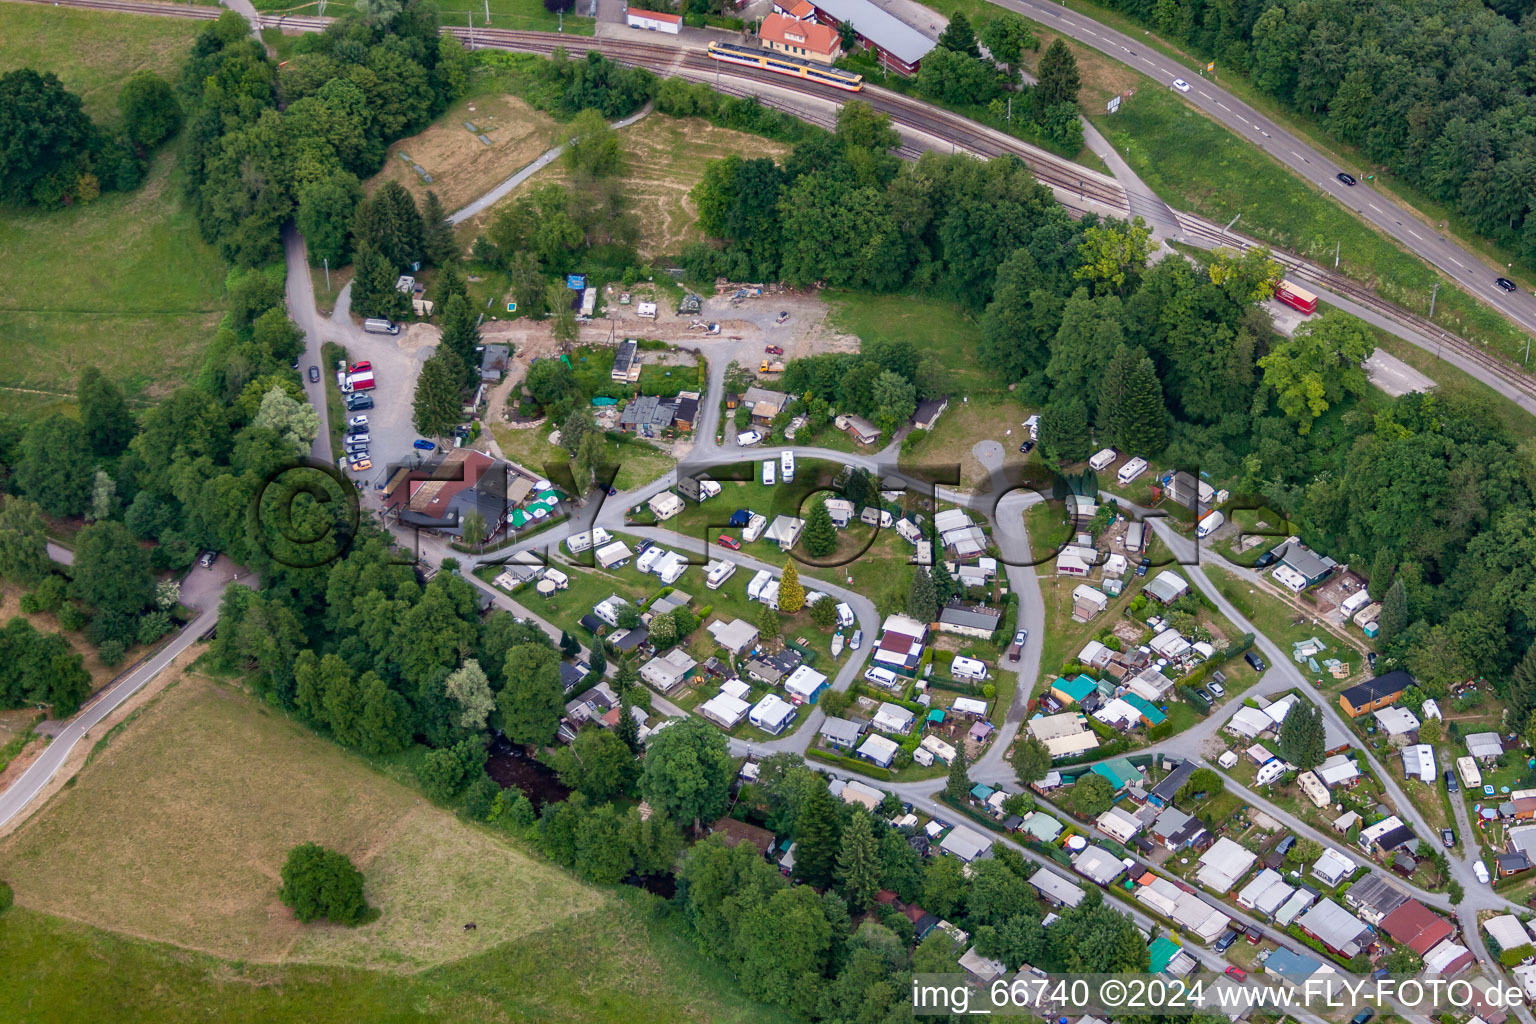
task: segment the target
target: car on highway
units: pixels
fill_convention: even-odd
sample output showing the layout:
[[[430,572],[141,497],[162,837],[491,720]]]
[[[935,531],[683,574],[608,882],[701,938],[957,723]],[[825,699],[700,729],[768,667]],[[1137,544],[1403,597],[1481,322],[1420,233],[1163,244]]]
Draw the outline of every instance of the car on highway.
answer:
[[[1447,848],[1451,848],[1455,846],[1456,842],[1456,835],[1453,829],[1447,828],[1442,828],[1440,833],[1442,844]]]
[[[372,462],[368,459],[364,458],[363,460],[353,463],[350,468],[354,472],[362,472],[372,469]]]
[[[1340,172],[1336,176],[1340,182],[1348,186],[1353,186],[1357,183],[1355,178],[1351,175],[1344,172]]]
[[[1022,454],[1028,454],[1035,447],[1035,442],[1031,440],[1024,440],[1019,447],[1019,452]]]
[[[308,375],[310,382],[315,383],[319,383],[321,376],[318,366],[309,366]]]
[[[1246,972],[1240,967],[1233,965],[1226,968],[1224,973],[1228,976],[1239,982],[1245,981],[1247,976]]]
[[[372,397],[366,394],[354,393],[347,397],[346,404],[348,410],[353,411],[368,410],[374,408],[375,403]]]
[[[1173,82],[1173,87],[1184,93],[1190,92],[1191,87],[1184,79],[1175,79]]]
[[[1518,290],[1516,284],[1508,278],[1498,277],[1495,282],[1498,287],[1507,293],[1512,293]]]
[[[863,634],[861,629],[855,629],[849,642],[849,648],[852,650],[857,650],[861,648],[863,639]]]
[[[218,557],[217,552],[210,550],[204,550],[201,554],[198,560],[200,566],[206,569],[211,568]]]
[[[721,546],[734,551],[739,551],[741,547],[740,543],[734,536],[723,534],[718,537],[718,542]]]
[[[436,449],[436,444],[430,440],[422,439],[418,439],[413,442],[413,447],[419,450],[428,451],[432,451]]]
[[[352,427],[366,426],[370,420],[366,414],[352,416],[348,421],[348,425]]]
[[[1225,689],[1221,684],[1212,680],[1207,683],[1207,689],[1217,697],[1223,697],[1225,694]]]
[[[1256,671],[1261,673],[1265,671],[1267,666],[1263,659],[1255,652],[1251,651],[1244,654],[1244,660]]]

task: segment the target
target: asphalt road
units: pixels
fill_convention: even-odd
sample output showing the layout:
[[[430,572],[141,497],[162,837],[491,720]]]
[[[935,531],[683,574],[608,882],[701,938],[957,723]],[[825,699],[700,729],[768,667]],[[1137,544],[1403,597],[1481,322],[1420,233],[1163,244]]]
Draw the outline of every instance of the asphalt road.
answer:
[[[1192,68],[1164,55],[1143,38],[1126,35],[1049,0],[990,0],[1001,7],[1015,11],[1135,69],[1169,89],[1175,79],[1183,79],[1191,87],[1182,97],[1303,177],[1435,267],[1527,331],[1536,331],[1536,299],[1523,291],[1509,296],[1494,285],[1495,277],[1509,272],[1494,268],[1365,183],[1347,187],[1335,175],[1346,171],[1362,182],[1364,174],[1359,167],[1343,167]]]

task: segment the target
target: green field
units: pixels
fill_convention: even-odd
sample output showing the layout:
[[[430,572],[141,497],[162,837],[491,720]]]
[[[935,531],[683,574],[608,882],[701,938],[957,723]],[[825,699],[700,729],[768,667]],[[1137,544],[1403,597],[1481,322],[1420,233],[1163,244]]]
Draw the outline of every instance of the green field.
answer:
[[[834,328],[856,335],[865,343],[880,341],[910,341],[921,355],[937,360],[943,371],[943,378],[956,396],[998,388],[1002,383],[982,365],[978,355],[981,331],[973,315],[954,303],[912,295],[894,296],[855,292],[829,292],[826,297],[831,309],[829,322]]]
[[[69,400],[81,369],[95,364],[117,379],[134,399],[154,398],[193,376],[224,309],[224,265],[201,239],[191,214],[183,205],[173,143],[154,160],[147,180],[136,192],[106,195],[88,205],[56,211],[8,210],[0,218],[0,262],[7,268],[0,287],[0,383],[7,407],[28,414]],[[6,7],[6,32],[0,35],[0,71],[26,66],[52,71],[83,97],[92,116],[109,122],[116,117],[116,93],[123,79],[145,67],[171,77],[202,24],[174,19],[63,10],[17,4]]]
[[[1093,112],[1091,119],[1153,191],[1173,205],[1223,224],[1242,214],[1236,230],[1324,265],[1331,262],[1337,245],[1340,272],[1371,286],[1380,296],[1421,315],[1427,315],[1434,284],[1441,284],[1435,308],[1435,322],[1452,332],[1517,358],[1524,351],[1525,335],[1506,320],[1465,293],[1423,261],[1360,220],[1347,209],[1226,129],[1173,96],[1143,80],[1143,87],[1112,116]]]
[[[468,16],[476,27],[486,24],[486,12],[490,14],[490,24],[493,28],[555,32],[562,22],[556,15],[545,10],[540,0],[447,0],[437,5],[440,22],[464,27]],[[289,12],[297,14],[314,14],[318,5],[310,0],[252,0],[256,9],[263,12]],[[577,7],[563,17],[563,29],[569,35],[593,36],[595,19],[575,15],[587,11],[586,2],[578,2]],[[325,11],[328,16],[334,17],[355,5],[344,0],[330,0]]]
[[[470,825],[423,800],[419,793],[236,689],[191,672],[170,686],[107,743],[67,789],[0,846],[0,875],[15,887],[18,904],[0,920],[0,957],[9,967],[0,994],[0,1019],[21,1021],[454,1021],[777,1021],[750,1004],[686,942],[654,899],[623,887],[616,892],[592,888],[485,827]],[[368,901],[382,911],[377,921],[356,929],[298,924],[275,897],[285,850],[306,839],[348,852],[366,874]]]

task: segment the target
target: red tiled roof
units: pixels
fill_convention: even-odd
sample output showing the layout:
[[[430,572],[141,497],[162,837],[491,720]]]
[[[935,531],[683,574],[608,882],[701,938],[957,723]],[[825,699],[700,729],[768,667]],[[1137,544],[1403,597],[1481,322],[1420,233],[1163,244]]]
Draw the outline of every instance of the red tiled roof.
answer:
[[[840,41],[839,33],[829,26],[814,22],[798,20],[778,14],[771,14],[764,18],[759,31],[759,37],[763,42],[786,46],[800,47],[810,52],[829,56],[837,51]]]
[[[1454,930],[1448,922],[1416,900],[1410,899],[1383,918],[1380,925],[1381,929],[1395,941],[1408,946],[1415,953],[1422,956],[1439,943],[1454,934]]]

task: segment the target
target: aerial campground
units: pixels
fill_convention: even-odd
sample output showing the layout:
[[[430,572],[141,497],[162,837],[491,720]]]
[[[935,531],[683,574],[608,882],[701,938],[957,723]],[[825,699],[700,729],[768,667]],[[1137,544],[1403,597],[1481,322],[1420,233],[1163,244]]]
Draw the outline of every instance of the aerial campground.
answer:
[[[1536,11],[1514,0],[1269,0],[1238,7],[1160,0],[0,0],[0,994],[3,1024],[873,1024],[1002,1016],[1058,1024],[1536,1024],[1536,300]]]

